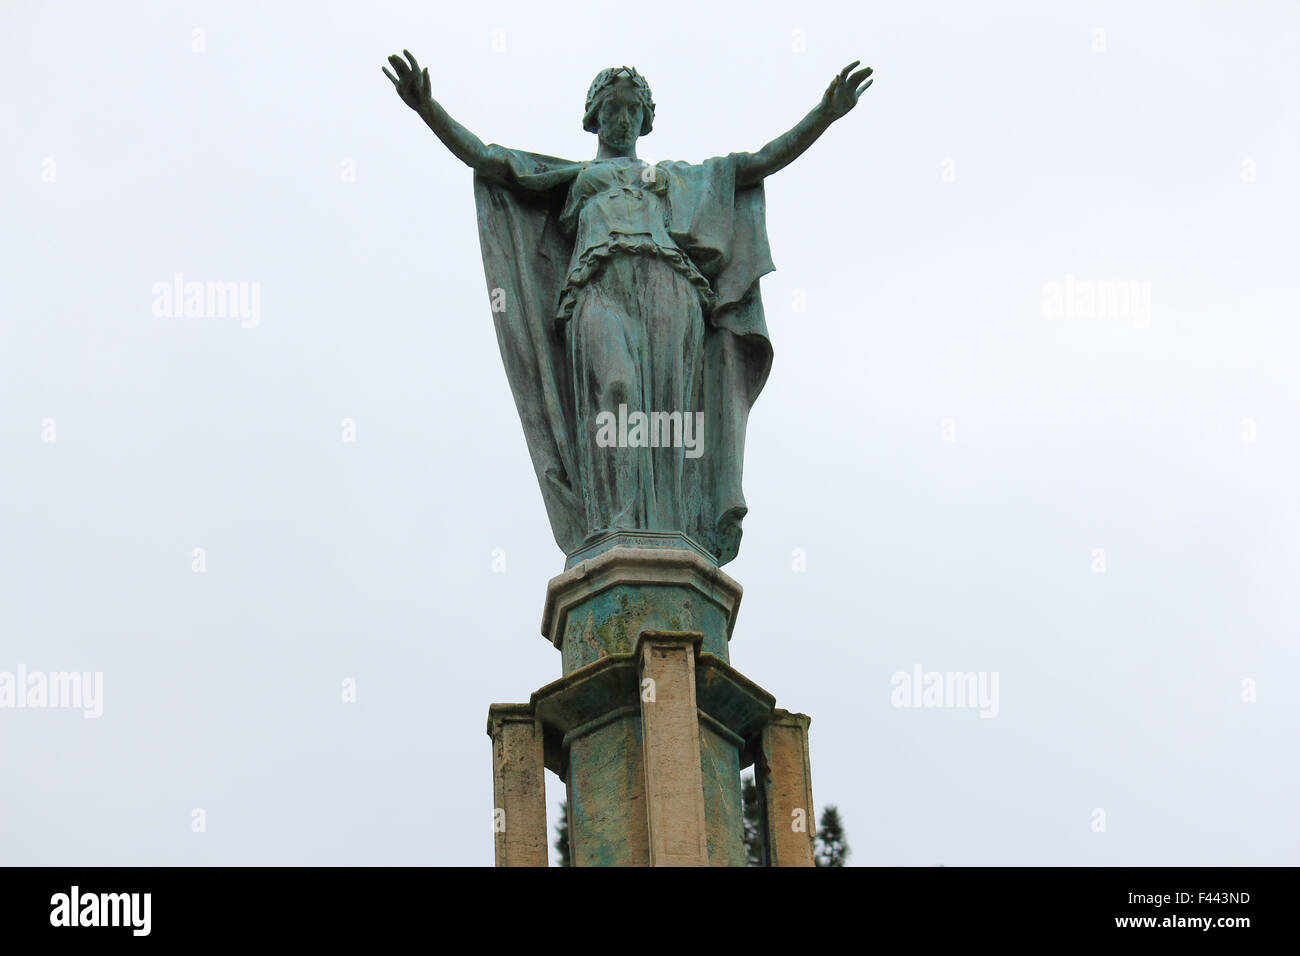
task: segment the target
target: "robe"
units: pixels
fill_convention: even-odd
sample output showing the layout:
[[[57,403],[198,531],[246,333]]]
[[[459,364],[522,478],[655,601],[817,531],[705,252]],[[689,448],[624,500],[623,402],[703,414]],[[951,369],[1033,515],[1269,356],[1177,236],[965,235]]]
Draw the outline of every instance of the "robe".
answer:
[[[499,348],[557,545],[568,555],[581,548],[589,533],[575,459],[577,441],[595,441],[591,434],[576,434],[572,375],[563,332],[554,325],[557,306],[574,250],[558,223],[570,186],[584,164],[492,145],[487,162],[474,172],[474,190],[484,267]],[[766,381],[773,357],[762,305],[758,279],[773,269],[766,233],[763,185],[736,188],[736,173],[741,153],[694,163],[660,162],[656,172],[667,179],[668,234],[713,286],[713,308],[708,312],[701,367],[701,389],[708,454],[701,458],[701,498],[693,530],[653,528],[684,531],[723,566],[737,555],[746,508],[742,490],[744,439],[749,411]]]

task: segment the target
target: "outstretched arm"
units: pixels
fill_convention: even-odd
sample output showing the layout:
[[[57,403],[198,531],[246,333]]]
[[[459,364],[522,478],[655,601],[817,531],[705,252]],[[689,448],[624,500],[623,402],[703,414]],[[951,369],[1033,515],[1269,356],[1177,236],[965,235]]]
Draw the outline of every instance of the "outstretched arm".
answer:
[[[416,111],[449,150],[464,163],[477,169],[487,163],[488,151],[483,142],[474,134],[452,118],[431,96],[431,86],[427,68],[421,68],[410,51],[403,51],[410,65],[395,54],[388,58],[397,76],[384,67],[383,73],[393,82],[402,101]]]
[[[737,186],[753,185],[790,164],[810,147],[833,122],[849,112],[856,104],[859,97],[871,84],[872,68],[868,67],[850,75],[861,61],[855,61],[843,69],[832,81],[819,104],[792,129],[769,143],[756,153],[744,154],[737,171]]]

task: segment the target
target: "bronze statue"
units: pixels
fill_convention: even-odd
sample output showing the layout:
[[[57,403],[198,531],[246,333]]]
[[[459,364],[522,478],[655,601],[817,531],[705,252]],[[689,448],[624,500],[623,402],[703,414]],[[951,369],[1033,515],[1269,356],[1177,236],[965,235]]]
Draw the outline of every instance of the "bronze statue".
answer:
[[[384,70],[404,102],[419,114],[452,153],[473,169],[481,246],[498,340],[556,541],[569,556],[620,532],[677,533],[722,565],[736,557],[746,508],[740,485],[747,414],[766,381],[772,358],[757,279],[773,269],[766,237],[763,179],[795,160],[837,119],[848,113],[871,83],[872,70],[852,62],[835,76],[818,105],[792,129],[754,153],[739,152],[693,164],[666,160],[652,166],[636,159],[636,141],[654,128],[655,108],[647,82],[631,67],[608,68],[597,75],[588,92],[582,126],[599,137],[595,159],[577,162],[484,144],[432,99],[429,74],[408,51]]]

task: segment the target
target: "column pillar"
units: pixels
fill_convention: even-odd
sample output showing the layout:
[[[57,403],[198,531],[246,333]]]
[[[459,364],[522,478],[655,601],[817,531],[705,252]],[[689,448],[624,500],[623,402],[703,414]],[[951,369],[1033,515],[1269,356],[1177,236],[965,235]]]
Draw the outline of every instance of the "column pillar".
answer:
[[[775,709],[769,722],[762,730],[759,752],[756,756],[756,776],[764,811],[764,824],[769,867],[810,867],[814,865],[813,855],[816,824],[812,792],[808,740],[809,716]]]
[[[489,707],[488,728],[493,750],[495,866],[548,866],[548,839],[545,797],[543,727],[535,720],[530,704],[494,704]]]
[[[753,762],[764,809],[763,835],[768,866],[812,866],[815,823],[810,780],[806,716],[776,710],[774,697],[728,664],[728,645],[741,595],[741,586],[695,551],[688,548],[642,547],[641,535],[621,535],[549,582],[541,632],[561,651],[563,676],[534,692],[528,704],[496,704],[490,708],[488,730],[493,742],[497,866],[547,866],[548,841],[543,770],[555,771],[567,784],[571,861],[574,866],[746,866],[740,771]]]
[[[707,866],[709,862],[701,765],[701,741],[695,689],[695,658],[701,635],[671,635],[648,630],[640,635],[637,648],[650,866]]]

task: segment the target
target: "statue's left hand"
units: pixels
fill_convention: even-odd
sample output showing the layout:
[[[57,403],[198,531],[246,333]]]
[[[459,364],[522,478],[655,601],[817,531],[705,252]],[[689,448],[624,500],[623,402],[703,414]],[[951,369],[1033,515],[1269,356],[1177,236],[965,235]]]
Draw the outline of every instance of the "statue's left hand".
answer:
[[[848,113],[857,103],[858,99],[873,82],[871,78],[873,70],[870,66],[849,75],[862,61],[855,61],[843,69],[832,81],[826,91],[822,100],[822,108],[828,112],[834,120]]]

